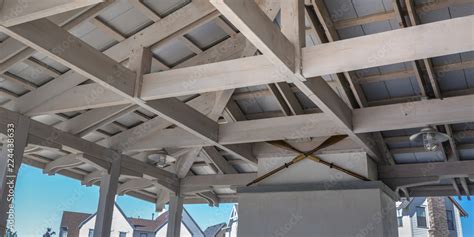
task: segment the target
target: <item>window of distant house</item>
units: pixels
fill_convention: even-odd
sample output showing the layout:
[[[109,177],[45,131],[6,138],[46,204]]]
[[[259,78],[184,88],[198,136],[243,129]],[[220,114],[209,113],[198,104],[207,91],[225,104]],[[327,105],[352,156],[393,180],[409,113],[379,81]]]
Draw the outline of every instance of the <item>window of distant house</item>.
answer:
[[[416,207],[417,225],[419,227],[427,228],[427,223],[425,207],[421,207],[420,206]]]
[[[403,220],[402,209],[398,209],[400,210],[397,210],[397,219],[398,227],[402,227],[403,225]]]
[[[449,210],[447,210],[446,213],[448,228],[450,230],[455,230],[454,221],[453,211]]]
[[[67,227],[61,227],[60,236],[61,237],[67,237],[68,233]]]
[[[88,237],[93,237],[94,233],[94,229],[89,229]]]
[[[141,232],[140,237],[147,237],[147,233],[142,233]]]
[[[127,233],[125,232],[119,232],[119,237],[126,237]]]

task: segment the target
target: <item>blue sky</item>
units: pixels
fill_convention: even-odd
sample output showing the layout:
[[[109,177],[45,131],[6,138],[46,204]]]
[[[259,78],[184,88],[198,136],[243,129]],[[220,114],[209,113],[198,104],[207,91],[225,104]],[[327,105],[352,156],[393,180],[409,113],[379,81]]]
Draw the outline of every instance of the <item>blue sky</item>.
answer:
[[[58,232],[63,210],[90,213],[95,213],[98,201],[98,187],[83,187],[79,181],[59,175],[53,176],[43,175],[41,170],[25,165],[21,167],[17,182],[16,193],[16,227],[18,231],[19,237],[31,237],[42,236],[46,227],[52,227],[54,231]],[[217,208],[206,205],[185,205],[185,207],[203,230],[209,226],[227,221],[232,208],[232,204],[222,204]],[[154,204],[130,197],[126,196],[121,196],[117,198],[117,202],[128,217],[138,217],[151,219],[154,208]],[[470,214],[469,218],[462,218],[464,236],[469,237],[474,236],[474,201],[468,201],[464,198],[460,202],[464,209]]]

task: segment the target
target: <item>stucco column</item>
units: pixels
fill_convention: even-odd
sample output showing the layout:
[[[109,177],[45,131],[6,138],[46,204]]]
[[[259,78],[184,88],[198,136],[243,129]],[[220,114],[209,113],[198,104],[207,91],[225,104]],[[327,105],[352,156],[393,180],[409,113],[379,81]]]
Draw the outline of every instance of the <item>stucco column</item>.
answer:
[[[449,236],[446,213],[445,201],[444,197],[427,197],[427,205],[429,217],[429,237],[444,237]]]
[[[18,118],[7,118],[4,120],[11,121],[4,124],[0,124],[0,126],[6,126],[0,129],[8,138],[4,143],[0,156],[0,200],[2,200],[0,203],[0,236],[5,236],[7,228],[14,230],[14,225],[15,219],[13,202],[14,200],[16,180],[20,166],[21,167],[24,150],[27,144],[29,128],[29,120],[25,117],[20,117]]]

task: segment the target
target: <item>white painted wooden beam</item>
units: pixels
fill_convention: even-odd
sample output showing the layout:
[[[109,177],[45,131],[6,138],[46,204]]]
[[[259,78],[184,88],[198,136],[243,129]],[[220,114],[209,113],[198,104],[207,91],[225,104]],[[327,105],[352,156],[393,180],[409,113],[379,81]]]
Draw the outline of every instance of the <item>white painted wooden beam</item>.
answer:
[[[121,170],[121,156],[117,157],[112,157],[112,163],[111,167],[105,175],[101,179],[100,183],[99,200],[96,217],[94,231],[94,237],[110,237],[113,213],[115,205],[115,198],[117,191],[119,178]]]
[[[452,97],[441,99],[435,99],[389,105],[371,107],[360,109],[354,109],[353,115],[354,132],[361,133],[392,130],[422,127],[432,124],[432,125],[449,124],[472,122],[474,117],[474,95],[468,95],[466,96]]]
[[[220,173],[225,174],[233,174],[238,173],[235,169],[219,152],[216,148],[212,147],[208,146],[210,147],[204,147],[203,150],[205,154],[212,162],[216,166]]]
[[[197,193],[197,195],[205,199],[209,204],[209,206],[214,207],[218,207],[220,202],[218,197],[214,192],[210,191],[206,191],[206,192]]]
[[[104,163],[108,164],[112,161],[112,157],[122,156],[122,172],[132,172],[140,174],[146,174],[157,179],[160,184],[172,191],[176,191],[178,179],[175,175],[171,173],[145,163],[124,155],[120,155],[118,152],[85,140],[71,134],[41,123],[14,112],[1,108],[0,109],[0,131],[4,132],[3,126],[6,126],[9,120],[8,118],[19,117],[29,120],[30,124],[29,134],[33,135],[50,143],[54,143],[62,145],[65,150],[84,152],[84,158],[89,160],[94,163],[99,163],[104,167],[110,167],[110,165],[104,165]]]
[[[3,0],[3,3],[0,9],[0,25],[9,27],[15,25],[47,17],[54,15],[89,6],[103,2],[105,0],[46,0],[42,1],[30,0]]]
[[[372,61],[377,61],[377,65],[382,65],[413,60],[412,54],[419,50],[402,53],[398,61],[392,61],[392,55],[400,55],[397,53],[389,54],[388,49],[410,48],[407,38],[413,39],[423,37],[426,33],[436,39],[443,37],[444,29],[451,31],[457,31],[461,34],[469,34],[469,28],[474,17],[462,17],[449,20],[421,25],[399,30],[376,34],[329,43],[303,49],[303,57],[307,54],[307,59],[303,61],[303,75],[308,76],[317,76],[336,73],[340,71],[328,64],[351,64],[351,60],[358,62],[357,67],[343,69],[349,70],[361,69],[373,66],[363,63],[369,61],[354,57],[347,57],[347,55],[358,55],[354,52],[346,55],[346,51],[338,49],[334,44],[343,44],[347,46],[347,50],[360,51],[372,57]],[[249,86],[273,83],[286,80],[286,78],[277,74],[271,64],[262,56],[247,58],[234,60],[230,62],[221,62],[213,64],[208,64],[185,69],[172,70],[164,72],[145,75],[142,95],[145,100],[162,98]],[[66,100],[58,98],[59,102],[52,100],[36,110],[37,113],[44,113],[52,111],[60,111],[68,109],[91,108],[125,103],[121,98],[113,95],[106,90],[100,99],[87,101],[83,98],[71,104]],[[431,50],[424,48],[428,46],[415,39],[414,45],[426,51],[424,57],[431,57],[463,51],[473,50],[473,43],[467,42],[456,44],[451,44]],[[318,60],[323,61],[329,67],[318,67],[314,65],[324,65],[318,62],[308,63],[318,55],[311,52],[322,51],[328,52],[329,57],[319,57]],[[64,97],[73,96],[77,93],[85,93],[93,85],[84,85],[63,94]],[[321,73],[305,73],[305,71],[311,71],[315,68],[334,68],[330,71]],[[390,55],[390,57],[379,57],[380,53]],[[339,54],[339,59],[329,58]],[[354,48],[348,47],[353,44],[359,46]],[[244,68],[248,70],[236,70],[236,68]],[[224,76],[228,80],[219,80]],[[441,48],[446,51],[438,52]],[[374,48],[374,44],[380,46]]]
[[[104,170],[97,170],[92,172],[87,175],[82,179],[81,184],[89,187],[98,182],[99,182],[106,173],[106,171]]]
[[[25,44],[41,52],[84,76],[93,80],[120,95],[128,96],[133,95],[135,73],[129,70],[109,57],[101,53],[91,46],[84,42],[50,21],[46,19],[42,19],[2,29],[7,34]]]
[[[329,43],[303,49],[303,75],[306,77],[311,77],[380,66],[446,55],[470,51],[474,49],[474,43],[472,39],[472,27],[474,24],[474,15],[436,22],[374,34]],[[426,44],[423,39],[433,39],[430,44]],[[460,37],[452,38],[451,35],[459,35]]]
[[[9,139],[15,139],[9,143],[10,142],[4,142],[0,156],[0,195],[2,202],[0,202],[0,235],[4,235],[7,228],[14,227],[14,220],[10,219],[8,212],[13,200],[11,193],[14,193],[16,181],[19,169],[22,163],[25,147],[27,146],[29,126],[30,126],[30,120],[24,117],[18,116],[14,114],[4,113],[0,112],[0,118],[6,122],[0,125],[5,127],[1,130]],[[5,128],[6,132],[3,131]]]
[[[442,100],[437,99],[374,107],[363,108],[354,110],[354,131],[363,133],[410,128],[422,127],[428,124],[447,124],[472,122],[474,117],[474,96],[467,96],[446,98]],[[338,125],[324,114],[295,115],[289,118],[284,117],[235,122],[219,125],[219,144],[230,144],[267,141],[271,140],[292,139],[330,136],[336,134],[344,134],[345,130]],[[136,129],[142,129],[141,136],[135,136],[130,139],[126,136],[114,140],[113,144],[126,146],[126,150],[148,150],[166,147],[190,147],[212,145],[184,132],[181,128],[168,129],[158,132],[150,131],[150,133],[145,132],[144,128],[154,126],[150,123]]]
[[[170,197],[168,214],[167,237],[175,237],[180,236],[181,225],[183,206],[184,197],[180,195],[171,195]]]
[[[149,179],[141,178],[134,178],[124,183],[119,185],[117,191],[117,195],[121,196],[127,193],[132,191],[136,191],[149,188],[154,187],[156,182]]]
[[[175,169],[176,167],[176,173],[178,177],[178,178],[182,178],[186,177],[190,170],[196,158],[201,150],[201,148],[192,148],[194,149],[189,149],[188,152],[187,152],[180,156],[175,158],[177,159]]]
[[[279,70],[291,69],[294,73],[295,67],[295,53],[293,45],[281,33],[277,26],[270,21],[263,11],[261,11],[256,2],[252,0],[209,0],[236,28],[237,28],[246,36],[248,40],[254,44],[269,60],[274,65],[282,68]]]
[[[155,207],[157,212],[159,212],[163,211],[165,205],[170,199],[170,194],[167,190],[163,189],[159,189],[157,192],[157,197]]]
[[[62,170],[65,169],[76,167],[85,163],[83,158],[82,159],[78,157],[83,155],[81,154],[71,154],[60,158],[58,158],[48,163],[43,170],[43,174],[53,175]]]

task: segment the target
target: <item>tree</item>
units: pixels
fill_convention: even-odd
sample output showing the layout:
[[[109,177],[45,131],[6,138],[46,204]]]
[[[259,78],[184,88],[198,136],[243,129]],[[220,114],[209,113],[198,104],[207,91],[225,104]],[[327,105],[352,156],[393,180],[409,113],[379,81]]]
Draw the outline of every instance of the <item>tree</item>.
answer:
[[[54,231],[52,233],[51,228],[47,228],[47,232],[42,236],[45,237],[50,237],[56,234]]]

